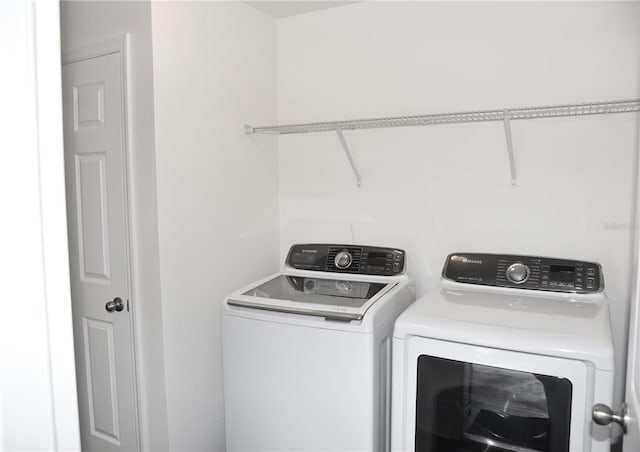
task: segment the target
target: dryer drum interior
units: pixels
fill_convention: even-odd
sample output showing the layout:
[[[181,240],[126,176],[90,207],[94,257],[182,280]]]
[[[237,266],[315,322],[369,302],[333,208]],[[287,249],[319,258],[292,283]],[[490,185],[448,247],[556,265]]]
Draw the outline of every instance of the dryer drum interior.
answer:
[[[551,376],[505,369],[422,355],[417,360],[417,386],[415,450],[429,452],[443,451],[452,452],[493,451],[535,452],[539,451],[560,452],[569,451],[572,385],[568,379]]]

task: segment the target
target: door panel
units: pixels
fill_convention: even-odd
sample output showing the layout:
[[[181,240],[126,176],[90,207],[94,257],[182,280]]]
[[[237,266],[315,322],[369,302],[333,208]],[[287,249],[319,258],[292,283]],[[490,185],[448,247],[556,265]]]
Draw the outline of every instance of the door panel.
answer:
[[[75,155],[76,191],[76,203],[78,214],[78,238],[81,279],[85,280],[89,278],[108,281],[110,272],[109,264],[108,221],[106,175],[106,153]]]
[[[120,52],[63,65],[63,90],[65,157],[71,281],[82,449],[86,451],[99,450],[123,451],[139,450],[137,402],[131,313],[129,309],[130,287],[125,150],[124,80]],[[117,297],[124,299],[125,309],[108,311],[105,305]]]
[[[120,440],[119,428],[117,386],[115,355],[114,329],[113,324],[84,318],[84,336],[85,358],[88,365],[86,369],[88,386],[91,433],[115,444],[119,444]]]
[[[96,83],[90,83],[73,87],[74,117],[74,128],[77,132],[80,127],[104,126],[104,83],[98,82]]]

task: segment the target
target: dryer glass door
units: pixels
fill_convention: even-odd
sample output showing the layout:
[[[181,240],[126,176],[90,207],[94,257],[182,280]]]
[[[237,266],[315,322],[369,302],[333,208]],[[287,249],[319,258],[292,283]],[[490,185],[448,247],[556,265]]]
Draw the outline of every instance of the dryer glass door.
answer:
[[[568,379],[493,367],[422,355],[418,359],[415,451],[422,452],[473,452],[477,451],[512,452],[569,452],[572,385]]]

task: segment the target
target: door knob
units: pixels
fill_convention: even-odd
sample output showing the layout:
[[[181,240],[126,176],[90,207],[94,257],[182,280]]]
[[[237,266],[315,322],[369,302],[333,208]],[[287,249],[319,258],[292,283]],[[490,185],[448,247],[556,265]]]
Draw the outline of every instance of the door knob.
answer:
[[[117,297],[113,300],[106,303],[105,307],[108,312],[112,312],[116,311],[120,312],[124,309],[124,305],[123,300],[119,297]]]
[[[628,411],[626,403],[623,403],[619,412],[614,412],[610,407],[605,404],[597,404],[593,406],[592,413],[592,418],[594,422],[600,425],[608,425],[612,422],[619,424],[622,428],[624,434],[626,434],[628,429],[628,419],[629,421]]]

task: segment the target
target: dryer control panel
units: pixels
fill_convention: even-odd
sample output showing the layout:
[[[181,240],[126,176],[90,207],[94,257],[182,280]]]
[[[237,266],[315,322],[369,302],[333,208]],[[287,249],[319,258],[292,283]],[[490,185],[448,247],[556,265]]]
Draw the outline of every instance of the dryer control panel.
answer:
[[[325,244],[296,244],[291,247],[286,260],[286,265],[298,269],[328,272],[390,276],[404,273],[405,267],[405,253],[403,249],[353,245]]]
[[[492,286],[584,294],[601,292],[604,288],[604,281],[601,267],[598,263],[551,258],[528,256],[467,253],[454,253],[448,256],[443,271],[443,278],[457,282]]]

